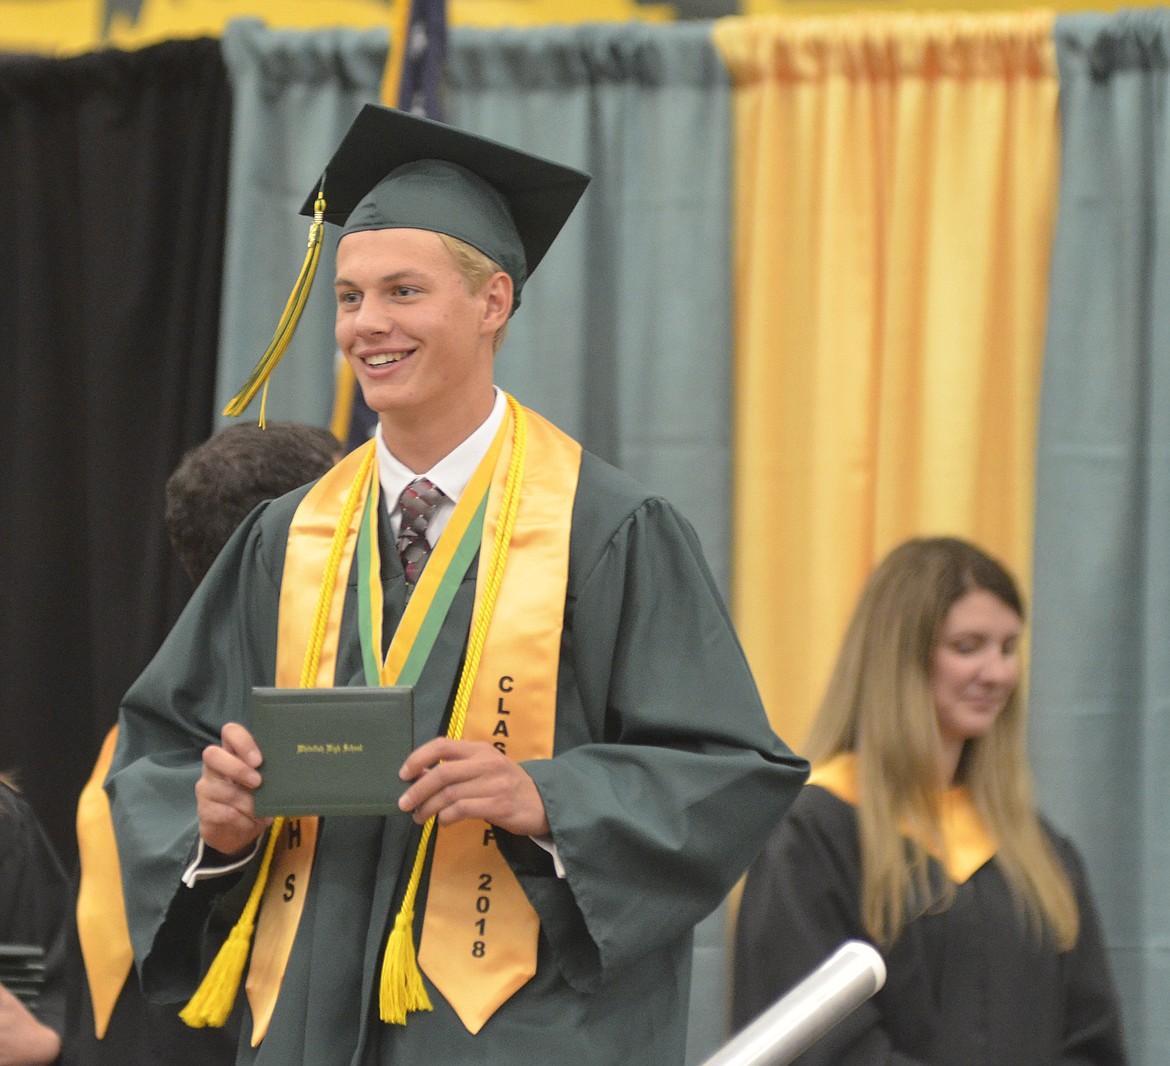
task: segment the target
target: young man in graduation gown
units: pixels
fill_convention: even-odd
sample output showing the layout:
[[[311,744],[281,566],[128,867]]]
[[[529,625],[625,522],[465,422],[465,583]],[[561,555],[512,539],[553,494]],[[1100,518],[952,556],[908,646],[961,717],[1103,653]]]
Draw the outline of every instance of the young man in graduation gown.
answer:
[[[247,997],[241,1064],[571,1063],[575,1066],[664,1066],[683,1062],[693,926],[721,902],[803,782],[808,767],[773,734],[693,530],[678,513],[492,385],[494,352],[524,284],[585,188],[586,175],[439,124],[371,106],[361,113],[329,165],[313,207],[342,226],[336,280],[338,342],[379,422],[378,435],[314,485],[261,509],[234,535],[156,659],[127,694],[109,782],[138,969],[148,995],[182,1001],[189,1024],[216,1024],[238,993]],[[251,687],[382,686],[413,687],[415,749],[402,766],[399,811],[385,816],[256,818],[255,800],[266,766],[248,727]]]

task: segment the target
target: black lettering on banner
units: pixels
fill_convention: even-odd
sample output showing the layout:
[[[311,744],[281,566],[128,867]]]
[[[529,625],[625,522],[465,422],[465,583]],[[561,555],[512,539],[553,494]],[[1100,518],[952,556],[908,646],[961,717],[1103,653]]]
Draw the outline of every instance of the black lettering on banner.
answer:
[[[295,895],[296,887],[296,877],[295,873],[289,873],[286,878],[284,884],[284,889],[282,897],[286,902],[291,901]]]
[[[485,828],[483,839],[483,846],[489,846],[495,839],[494,828],[490,825]]]
[[[494,729],[492,735],[507,738],[510,736],[505,718],[510,715],[510,710],[504,706],[504,696],[498,698],[497,712],[500,716]],[[500,678],[499,687],[502,692],[511,692],[513,687],[513,678],[505,676]],[[503,754],[507,756],[507,749],[505,741],[495,741],[493,746]]]
[[[301,823],[300,819],[295,819],[287,821],[288,833],[288,838],[287,845],[290,850],[301,846]]]
[[[476,899],[476,911],[481,915],[486,915],[490,909],[491,905],[490,893],[492,889],[493,875],[489,872],[481,872],[479,876],[478,895]],[[473,958],[480,959],[485,958],[487,953],[486,937],[487,933],[487,918],[481,917],[473,922],[474,927],[481,938],[472,942],[471,953]]]

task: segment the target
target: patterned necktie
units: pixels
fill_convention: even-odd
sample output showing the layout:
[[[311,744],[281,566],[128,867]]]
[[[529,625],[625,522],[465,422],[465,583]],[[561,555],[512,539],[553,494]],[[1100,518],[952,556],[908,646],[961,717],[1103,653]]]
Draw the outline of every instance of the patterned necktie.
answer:
[[[426,530],[435,509],[446,496],[427,478],[418,478],[407,486],[399,497],[398,505],[401,515],[401,523],[396,545],[402,560],[408,584],[415,585],[431,552],[431,546],[426,537]]]

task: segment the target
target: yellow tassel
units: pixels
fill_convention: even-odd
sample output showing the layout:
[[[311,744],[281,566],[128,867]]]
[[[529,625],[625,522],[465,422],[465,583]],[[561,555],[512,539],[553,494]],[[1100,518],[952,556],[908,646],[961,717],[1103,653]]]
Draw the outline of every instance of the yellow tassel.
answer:
[[[183,1022],[193,1028],[222,1027],[231,1013],[239,988],[249,953],[256,915],[267,879],[276,843],[283,826],[284,818],[276,818],[273,823],[260,867],[254,884],[239,918],[215,958],[199,987],[179,1015]]]
[[[250,947],[252,927],[242,928],[238,925],[233,928],[196,993],[180,1013],[180,1019],[193,1028],[222,1027],[231,1013]]]
[[[242,413],[260,388],[264,385],[266,397],[268,379],[287,349],[308,297],[318,264],[323,236],[325,202],[323,188],[319,190],[314,206],[314,219],[310,227],[306,257],[273,337],[264,353],[243,386],[222,411],[225,416],[237,416]],[[259,424],[264,425],[263,404]]]
[[[397,916],[385,950],[380,982],[380,1017],[383,1022],[402,1025],[406,1023],[407,1013],[434,1010],[426,991],[418,965],[413,938],[413,907],[404,907]]]

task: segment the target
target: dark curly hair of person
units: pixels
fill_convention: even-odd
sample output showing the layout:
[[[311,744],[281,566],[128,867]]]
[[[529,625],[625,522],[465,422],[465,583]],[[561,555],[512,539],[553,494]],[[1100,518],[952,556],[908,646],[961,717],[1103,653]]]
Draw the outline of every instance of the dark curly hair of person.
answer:
[[[170,540],[187,574],[198,585],[240,522],[261,502],[274,499],[321,476],[339,460],[343,447],[329,430],[306,424],[287,422],[268,422],[265,429],[254,423],[230,425],[187,453],[166,483],[164,521]]]

